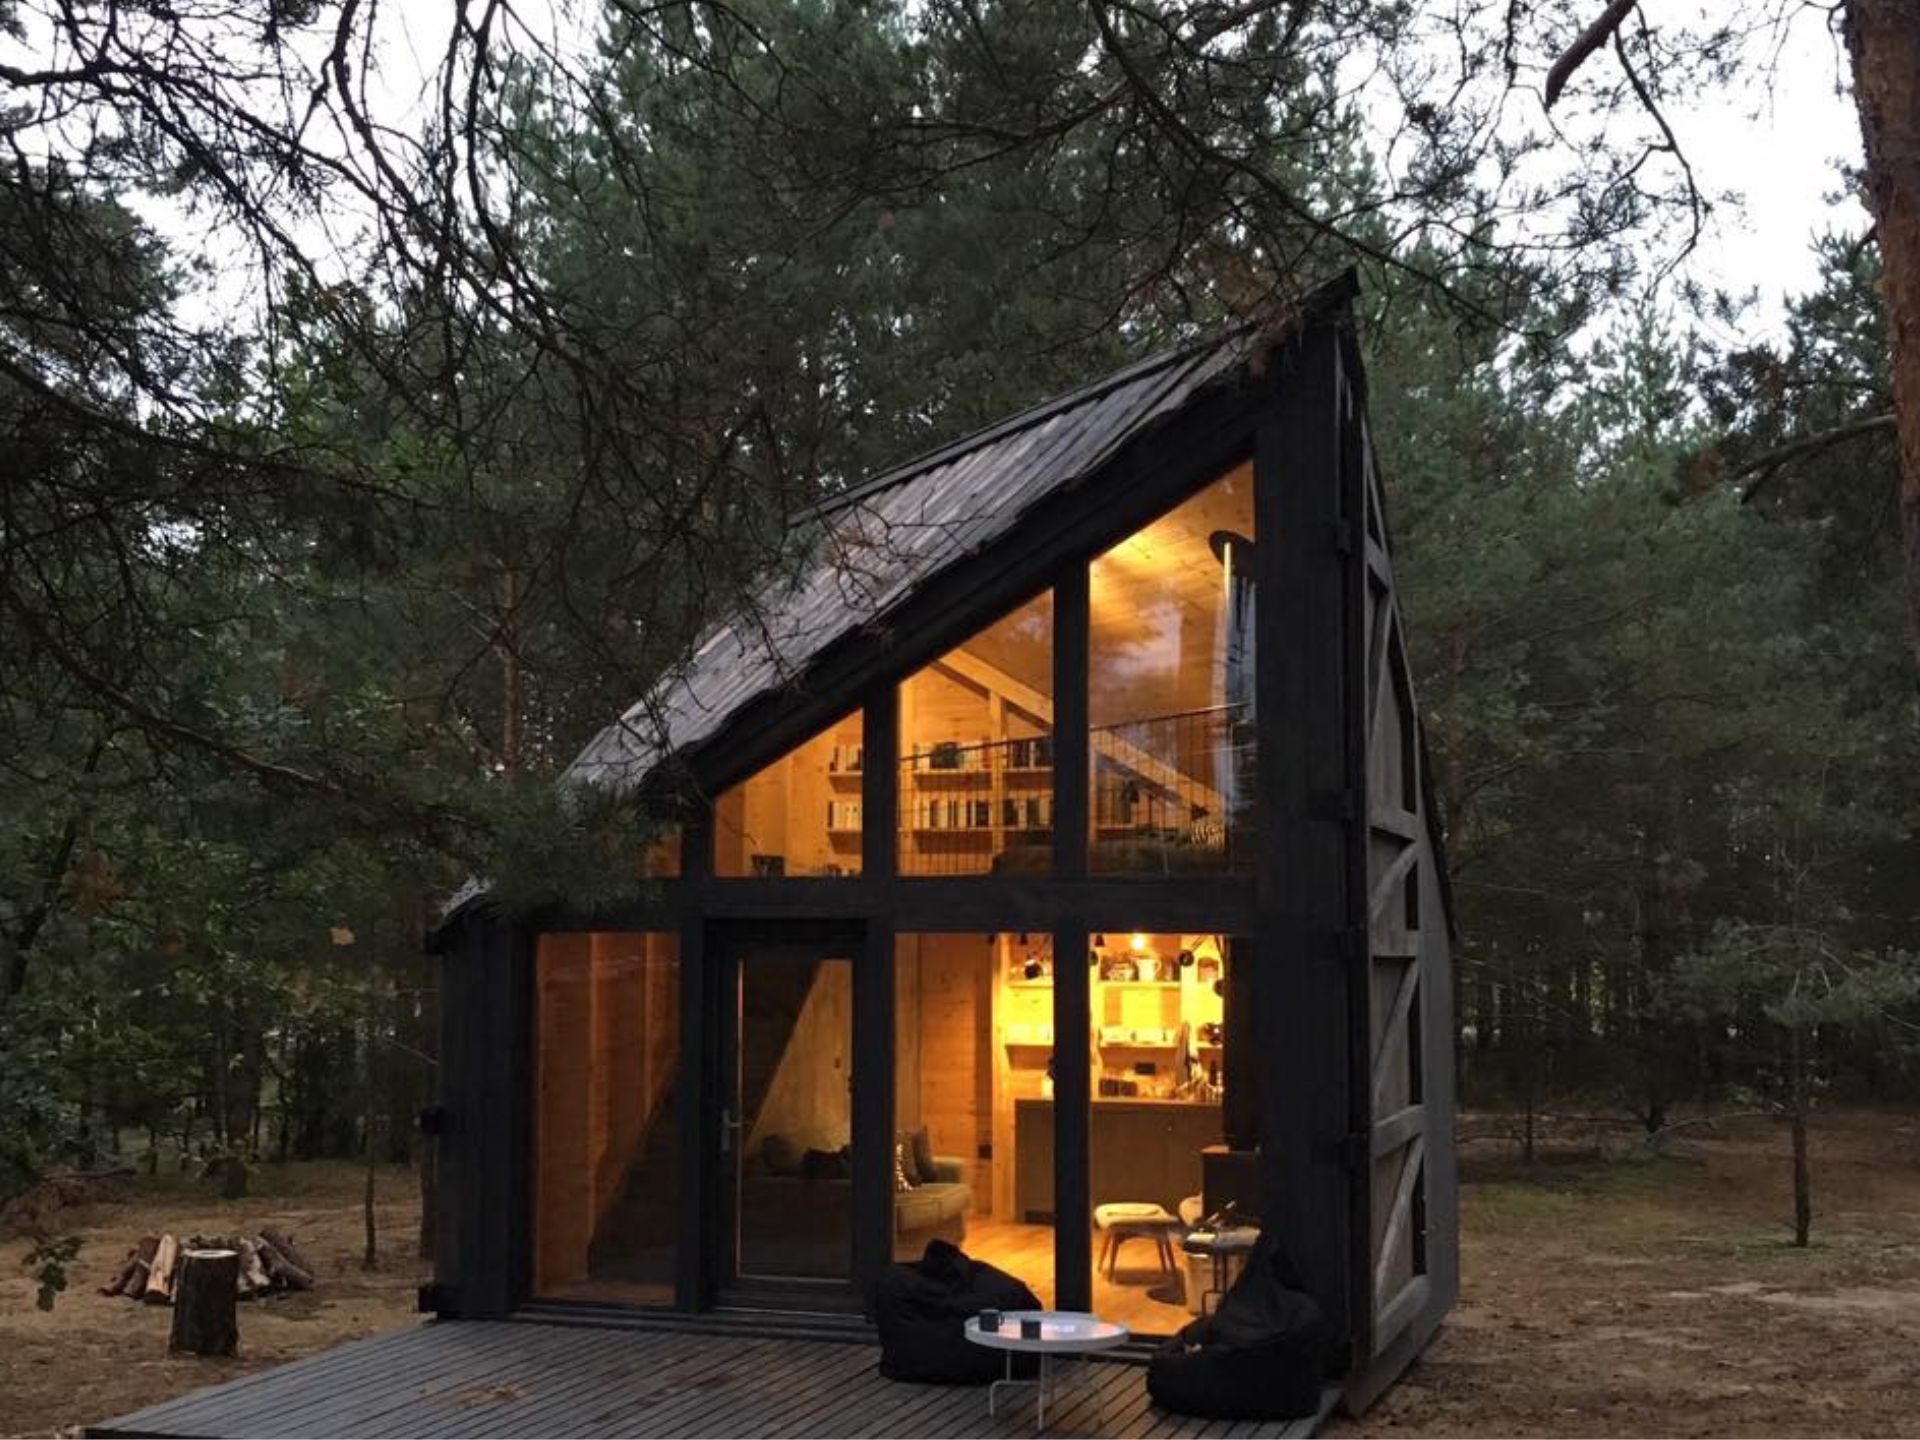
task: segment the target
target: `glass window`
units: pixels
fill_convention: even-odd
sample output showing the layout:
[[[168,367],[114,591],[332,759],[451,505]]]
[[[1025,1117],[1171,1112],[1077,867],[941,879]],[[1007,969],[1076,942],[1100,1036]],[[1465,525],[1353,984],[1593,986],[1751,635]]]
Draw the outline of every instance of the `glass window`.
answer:
[[[1052,594],[1047,591],[907,679],[900,692],[899,868],[905,875],[956,875],[995,872],[1045,872],[1051,868],[1052,820]]]
[[[733,1114],[739,1118],[735,1260],[738,1277],[845,1281],[850,1276],[852,1259],[852,1185],[853,963],[844,957],[797,958],[776,952],[742,954],[738,968]]]
[[[931,1239],[942,1238],[1020,1278],[1050,1307],[1054,1302],[1053,958],[1050,937],[1042,934],[904,934],[896,940],[895,1210],[894,1253],[901,1260],[918,1259]]]
[[[720,796],[715,808],[714,874],[725,877],[832,876],[858,875],[861,868],[863,737],[862,714],[858,710]]]
[[[1252,466],[1239,467],[1095,559],[1090,570],[1090,869],[1095,873],[1217,873],[1250,869],[1252,851],[1254,732],[1254,522]]]
[[[538,1296],[664,1304],[673,1301],[679,1134],[676,1111],[679,1064],[678,943],[673,933],[549,933],[538,938],[535,961],[534,1290]]]
[[[1213,1303],[1231,1257],[1215,1268],[1209,1219],[1242,1197],[1236,1189],[1251,1153],[1229,1151],[1224,1144],[1230,944],[1222,934],[1110,932],[1092,934],[1090,1002],[1094,1075],[1088,1123],[1094,1310],[1145,1334],[1172,1334]]]

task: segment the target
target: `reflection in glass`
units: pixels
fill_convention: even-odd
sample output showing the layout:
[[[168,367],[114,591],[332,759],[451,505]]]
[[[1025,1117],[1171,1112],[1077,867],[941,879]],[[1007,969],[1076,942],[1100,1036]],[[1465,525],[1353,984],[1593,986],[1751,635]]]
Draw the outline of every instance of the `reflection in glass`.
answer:
[[[1252,468],[1244,464],[1095,559],[1090,570],[1091,869],[1096,873],[1218,873],[1251,868],[1254,740],[1254,529]]]
[[[536,1296],[671,1303],[678,1199],[678,943],[675,934],[582,933],[542,934],[535,957],[534,1264]]]
[[[802,959],[746,954],[738,964],[737,1067],[728,1141],[737,1162],[737,1269],[740,1277],[845,1280],[851,1274],[852,1176],[851,1164],[852,964],[846,959]]]

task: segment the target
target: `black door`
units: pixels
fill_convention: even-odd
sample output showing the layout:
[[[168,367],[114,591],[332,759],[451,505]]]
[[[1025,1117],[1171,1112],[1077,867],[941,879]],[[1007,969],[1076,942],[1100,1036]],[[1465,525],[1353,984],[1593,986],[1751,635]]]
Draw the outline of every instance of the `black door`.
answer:
[[[854,1270],[855,946],[824,941],[803,943],[745,940],[725,946],[721,978],[720,1175],[725,1214],[716,1266],[723,1298],[788,1297],[788,1304],[849,1298]]]

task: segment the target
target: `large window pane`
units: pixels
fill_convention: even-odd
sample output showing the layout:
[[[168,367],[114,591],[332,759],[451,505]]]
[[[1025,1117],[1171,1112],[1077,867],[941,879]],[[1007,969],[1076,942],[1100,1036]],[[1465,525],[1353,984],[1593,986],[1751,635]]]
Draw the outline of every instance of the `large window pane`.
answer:
[[[953,875],[1014,871],[1044,871],[1050,867],[1052,827],[1052,599],[1050,591],[1018,609],[906,680],[900,691],[899,867],[906,875]]]
[[[1052,1046],[1053,956],[1045,935],[903,934],[896,948],[896,1178],[893,1251],[899,1259],[918,1259],[930,1239],[943,1238],[1021,1278],[1050,1306],[1054,1297]]]
[[[737,1267],[740,1278],[846,1280],[851,1268],[851,1102],[853,999],[852,962],[844,958],[798,959],[783,954],[746,954],[738,962],[736,1106],[742,1138],[737,1195]]]
[[[534,1287],[537,1296],[671,1303],[677,1207],[678,945],[674,934],[557,933],[540,936],[535,958]]]
[[[1095,559],[1090,575],[1091,870],[1096,873],[1228,872],[1249,869],[1252,850],[1254,726],[1253,468],[1243,465]]]
[[[1172,1334],[1198,1313],[1217,1283],[1207,1219],[1237,1195],[1234,1166],[1247,1158],[1224,1147],[1229,943],[1222,934],[1111,932],[1093,934],[1090,996],[1095,1070],[1089,1120],[1089,1189],[1093,1209],[1094,1309],[1145,1334]],[[1221,1279],[1231,1260],[1221,1260]]]
[[[855,712],[740,784],[721,794],[715,808],[714,874],[725,877],[830,876],[858,875],[861,865],[863,744],[861,712]]]

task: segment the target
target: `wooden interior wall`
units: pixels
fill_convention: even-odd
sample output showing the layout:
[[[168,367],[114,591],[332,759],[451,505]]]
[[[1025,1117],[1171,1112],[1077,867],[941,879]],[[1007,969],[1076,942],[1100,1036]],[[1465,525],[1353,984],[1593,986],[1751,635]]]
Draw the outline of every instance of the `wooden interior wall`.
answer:
[[[746,1154],[751,1158],[769,1135],[783,1135],[801,1149],[837,1150],[851,1141],[851,1095],[850,1090],[853,994],[851,962],[835,959],[820,962],[748,1134]],[[754,983],[749,969],[746,984]]]
[[[737,877],[751,875],[754,855],[781,856],[787,876],[815,876],[831,873],[859,874],[861,857],[858,827],[842,826],[838,833],[829,829],[829,801],[859,802],[861,792],[856,771],[830,769],[834,748],[860,745],[863,719],[857,710],[720,796],[715,805],[715,874]]]
[[[593,1028],[592,935],[584,933],[557,933],[540,936],[535,956],[535,1043],[533,1288],[539,1295],[584,1275],[593,1222],[594,1194],[590,1156],[593,1149],[591,1036]]]
[[[1015,1101],[1042,1097],[1046,1090],[1046,1069],[1054,1048],[1054,989],[1050,983],[1024,980],[1016,966],[1025,962],[1015,934],[1001,933],[994,952],[991,979],[991,1019],[988,1036],[992,1068],[990,1093],[992,1172],[991,1177],[991,1213],[1002,1218],[1018,1218],[1015,1204],[1017,1139]],[[1033,946],[1050,949],[1037,934],[1030,937]]]
[[[621,1195],[654,1121],[669,1110],[678,1054],[677,937],[670,934],[559,932],[540,936],[535,957],[534,1291],[544,1294],[586,1276],[594,1233]]]
[[[898,946],[896,1003],[902,1020],[898,1028],[901,1084],[896,1099],[896,1123],[902,1130],[925,1124],[933,1152],[965,1160],[965,1176],[975,1192],[977,1213],[990,1213],[993,1165],[980,1157],[993,1135],[993,1085],[990,990],[994,949],[984,937],[972,934],[902,936]]]

